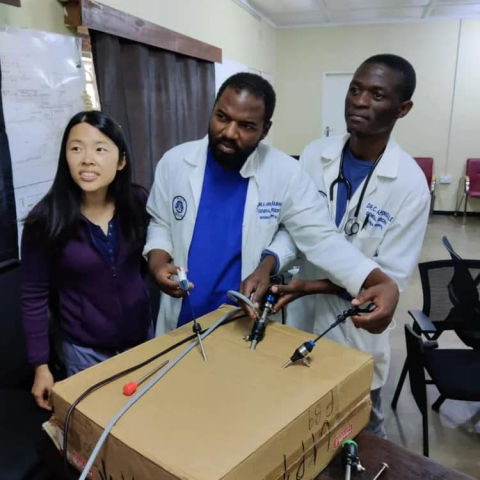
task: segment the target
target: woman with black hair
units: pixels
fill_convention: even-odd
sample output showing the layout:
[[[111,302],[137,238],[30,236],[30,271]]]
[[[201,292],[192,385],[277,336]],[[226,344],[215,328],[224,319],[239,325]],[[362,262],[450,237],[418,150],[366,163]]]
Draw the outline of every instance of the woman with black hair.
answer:
[[[22,289],[22,310],[29,362],[35,367],[35,380],[32,391],[38,406],[50,409],[48,400],[54,381],[48,366],[50,352],[49,337],[49,294],[54,290],[58,299],[62,349],[67,376],[71,375],[145,341],[153,336],[148,293],[141,274],[142,254],[148,220],[145,206],[148,194],[144,189],[132,184],[129,152],[121,127],[105,114],[97,111],[79,112],[70,121],[63,135],[57,172],[51,189],[29,214],[25,222],[22,240],[22,265],[24,277]]]

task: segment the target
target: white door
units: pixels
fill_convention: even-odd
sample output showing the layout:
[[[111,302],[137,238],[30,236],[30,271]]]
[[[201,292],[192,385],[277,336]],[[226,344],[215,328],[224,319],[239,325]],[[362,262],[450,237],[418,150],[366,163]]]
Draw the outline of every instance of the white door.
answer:
[[[344,113],[345,98],[348,90],[349,85],[353,77],[353,73],[324,73],[323,91],[322,114],[322,136],[342,135],[346,132],[346,127]]]

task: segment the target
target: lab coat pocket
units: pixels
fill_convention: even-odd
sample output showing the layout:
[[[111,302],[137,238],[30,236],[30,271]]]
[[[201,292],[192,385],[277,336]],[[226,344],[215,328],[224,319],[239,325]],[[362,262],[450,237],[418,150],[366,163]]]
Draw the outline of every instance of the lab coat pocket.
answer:
[[[375,256],[379,246],[381,242],[384,237],[384,232],[382,228],[369,225],[365,229],[358,233],[357,237],[354,242],[354,244],[358,249],[362,251],[367,258],[372,258]]]

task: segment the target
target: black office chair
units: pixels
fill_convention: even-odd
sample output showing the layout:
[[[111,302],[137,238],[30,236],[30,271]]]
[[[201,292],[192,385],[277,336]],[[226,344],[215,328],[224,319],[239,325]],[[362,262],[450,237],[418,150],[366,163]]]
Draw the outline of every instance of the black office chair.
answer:
[[[478,297],[480,290],[480,260],[462,259],[455,253],[447,240],[452,258],[448,260],[431,261],[419,264],[419,269],[423,293],[423,307],[421,311],[416,310],[408,311],[413,319],[413,331],[419,334],[423,334],[427,340],[437,340],[444,330],[454,330],[459,337],[466,345],[476,349],[480,348],[480,331],[475,331],[475,326],[480,323],[480,317],[473,313],[478,305]],[[407,362],[405,361],[395,392],[391,405],[395,410],[407,373]],[[473,307],[465,308],[455,295],[454,286],[456,290],[460,290],[462,296],[466,298],[465,305],[473,303]],[[473,325],[473,330],[467,330],[470,321]],[[429,330],[430,324],[434,324],[434,331]],[[461,325],[458,324],[458,318],[462,321]]]
[[[0,479],[19,480],[37,478],[37,470],[40,463],[40,459],[36,451],[36,445],[42,434],[41,424],[50,418],[50,412],[41,409],[37,406],[30,392],[33,381],[33,370],[27,363],[21,315],[20,301],[21,269],[18,263],[0,271],[0,302],[1,306],[0,337],[1,341],[0,356],[0,363],[2,367],[0,373],[0,423],[2,430],[0,437]]]
[[[409,325],[405,325],[405,332],[407,352],[407,366],[412,394],[422,415],[423,437],[423,454],[429,457],[428,417],[426,384],[435,384],[441,395],[432,407],[437,412],[443,402],[447,399],[470,401],[480,401],[480,350],[470,349],[439,349],[437,341],[431,340],[423,341],[421,336]],[[435,333],[435,327],[432,322],[424,321],[424,325],[431,333]],[[426,369],[432,380],[427,380],[425,376]]]

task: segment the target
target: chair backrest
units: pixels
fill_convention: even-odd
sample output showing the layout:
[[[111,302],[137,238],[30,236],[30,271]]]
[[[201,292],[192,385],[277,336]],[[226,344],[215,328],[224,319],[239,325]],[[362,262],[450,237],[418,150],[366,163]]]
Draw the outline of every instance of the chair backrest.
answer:
[[[441,329],[441,322],[448,319],[452,310],[455,306],[451,298],[449,291],[449,286],[455,274],[455,267],[452,259],[419,263],[419,270],[421,279],[423,295],[423,306],[422,311],[431,319],[434,324],[437,324],[437,328]],[[477,291],[480,292],[480,260],[472,259],[464,259],[463,262],[468,269],[475,282]],[[472,334],[474,340],[478,335],[478,331]]]
[[[480,296],[474,279],[466,263],[454,249],[445,235],[442,240],[451,257],[454,268],[454,274],[448,288],[450,300],[463,316],[474,318],[480,317]]]
[[[427,399],[425,382],[424,357],[424,346],[421,337],[415,333],[410,325],[407,324],[404,326],[405,330],[405,334],[407,354],[407,365],[411,390],[413,396],[418,407],[423,415],[426,414]]]
[[[421,279],[423,294],[423,306],[422,310],[434,323],[445,320],[454,306],[450,298],[448,291],[448,286],[454,275],[454,264],[452,260],[448,259],[420,263],[418,266]],[[474,259],[463,259],[464,263],[469,270],[477,285],[477,290],[480,295],[480,260]]]
[[[415,160],[422,170],[424,172],[428,186],[429,190],[430,188],[433,176],[433,165],[434,161],[432,157],[414,157]]]
[[[453,248],[448,239],[444,236],[442,240],[451,257],[454,268],[454,274],[448,286],[448,293],[451,301],[454,306],[450,315],[450,320],[459,321],[477,321],[480,325],[480,296],[478,291],[478,287],[466,263]],[[480,348],[480,332],[466,332],[463,330],[456,330],[457,334],[465,344],[474,348]]]
[[[466,171],[466,175],[469,176],[470,182],[470,187],[469,194],[472,196],[480,196],[480,158],[469,158],[467,160]]]
[[[21,269],[19,264],[0,270],[0,304],[1,308],[0,319],[0,383],[3,388],[31,388],[33,371],[27,362],[26,351],[21,311],[21,300],[20,296],[21,288]]]

